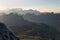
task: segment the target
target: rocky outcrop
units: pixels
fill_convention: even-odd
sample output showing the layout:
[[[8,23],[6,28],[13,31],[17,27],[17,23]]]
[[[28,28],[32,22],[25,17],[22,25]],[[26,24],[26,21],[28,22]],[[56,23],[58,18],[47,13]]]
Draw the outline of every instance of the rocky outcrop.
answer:
[[[15,33],[13,33],[9,30],[8,29],[5,24],[1,23],[0,24],[0,40],[20,40],[13,34]]]

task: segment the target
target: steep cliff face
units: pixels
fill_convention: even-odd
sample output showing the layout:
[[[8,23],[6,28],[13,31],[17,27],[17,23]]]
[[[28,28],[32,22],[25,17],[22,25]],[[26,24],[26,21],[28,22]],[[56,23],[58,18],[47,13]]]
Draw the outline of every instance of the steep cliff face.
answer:
[[[8,29],[5,24],[1,23],[0,24],[0,40],[20,40],[9,30]]]

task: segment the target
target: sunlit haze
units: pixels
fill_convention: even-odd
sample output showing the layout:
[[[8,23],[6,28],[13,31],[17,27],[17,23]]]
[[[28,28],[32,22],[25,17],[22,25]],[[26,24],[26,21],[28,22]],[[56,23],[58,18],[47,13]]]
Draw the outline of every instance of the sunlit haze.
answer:
[[[44,12],[53,12],[51,11],[56,12],[60,12],[60,0],[0,0],[0,10],[8,9],[13,8],[17,8],[28,9],[32,9]]]

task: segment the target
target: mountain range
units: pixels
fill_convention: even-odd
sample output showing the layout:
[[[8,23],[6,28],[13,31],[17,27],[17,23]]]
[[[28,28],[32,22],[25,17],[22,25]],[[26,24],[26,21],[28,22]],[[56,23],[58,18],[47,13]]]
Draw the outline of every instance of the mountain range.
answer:
[[[30,10],[22,10],[22,9],[10,9],[10,10],[4,12],[3,13],[2,15],[0,15],[0,22],[2,22],[6,24],[8,28],[9,29],[16,34],[22,33],[26,35],[29,35],[29,36],[40,36],[44,38],[44,37],[49,39],[55,39],[56,36],[56,33],[60,32],[60,13],[54,13],[54,12],[51,12],[51,13],[50,12],[40,12],[36,10],[32,10],[31,8]],[[1,13],[2,13],[2,12]]]

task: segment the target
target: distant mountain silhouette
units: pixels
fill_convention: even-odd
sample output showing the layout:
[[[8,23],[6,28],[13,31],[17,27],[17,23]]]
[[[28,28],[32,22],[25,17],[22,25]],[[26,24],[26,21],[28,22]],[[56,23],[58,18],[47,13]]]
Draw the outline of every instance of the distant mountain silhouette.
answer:
[[[52,26],[58,30],[59,32],[60,30],[60,14],[48,13],[41,13],[40,15],[36,15],[28,13],[24,15],[23,16],[24,20],[27,20],[31,22],[38,23],[44,23],[48,25]]]
[[[1,12],[0,13],[10,14],[11,13],[16,13],[22,15],[27,14],[25,13],[29,13],[33,14],[33,13],[37,15],[41,14],[40,13],[39,11],[31,9],[27,10],[24,10],[20,8],[14,8],[12,9],[4,10]]]

